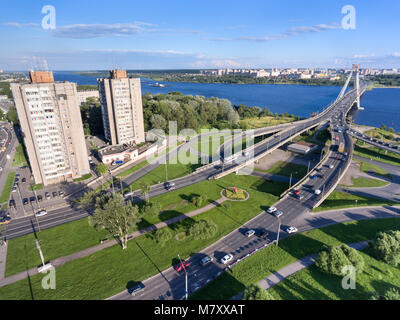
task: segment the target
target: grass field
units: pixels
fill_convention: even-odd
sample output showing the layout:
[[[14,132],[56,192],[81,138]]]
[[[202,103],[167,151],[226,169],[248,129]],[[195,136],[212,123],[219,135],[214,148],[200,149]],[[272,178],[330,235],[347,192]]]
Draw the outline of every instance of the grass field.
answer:
[[[304,177],[307,173],[307,167],[305,166],[287,162],[281,161],[279,161],[270,168],[266,170],[260,169],[257,168],[256,171],[258,171],[284,176],[290,176],[292,173],[294,178],[300,179]]]
[[[140,281],[153,275],[175,263],[178,253],[185,258],[214,242],[260,213],[264,207],[273,204],[286,186],[274,182],[272,183],[255,177],[230,175],[215,182],[219,187],[224,188],[237,184],[250,193],[250,199],[245,202],[232,202],[229,208],[223,206],[215,208],[205,213],[169,226],[174,235],[184,232],[196,221],[203,219],[211,219],[218,227],[218,231],[212,238],[205,240],[197,240],[187,237],[180,241],[173,237],[162,247],[156,244],[150,235],[142,236],[129,242],[127,250],[123,251],[119,246],[114,246],[96,253],[88,257],[73,261],[57,269],[57,290],[43,290],[41,286],[42,275],[33,276],[29,280],[23,280],[6,287],[0,288],[0,299],[104,299],[125,289],[126,285],[129,281]],[[22,261],[25,257],[20,257]]]
[[[392,178],[391,174],[385,170],[380,167],[365,161],[354,160],[357,162],[361,163],[360,169],[362,172],[369,173],[373,173],[380,176],[391,180]]]
[[[0,197],[0,203],[8,202],[8,201],[10,197],[12,187],[13,187],[16,174],[15,172],[10,172],[7,177],[3,190]]]
[[[400,155],[388,152],[389,153],[385,154],[384,151],[380,151],[380,149],[373,147],[375,148],[371,148],[363,147],[358,145],[354,145],[354,152],[353,154],[358,156],[377,161],[386,163],[397,166],[400,166]]]
[[[32,184],[29,186],[29,190],[34,191],[42,190],[43,188],[43,184]]]
[[[276,118],[272,116],[264,116],[266,117],[254,118],[240,120],[240,124],[247,126],[248,129],[255,129],[265,127],[273,126],[285,123],[287,123],[295,121],[295,119],[290,117],[282,117]]]
[[[79,178],[73,179],[74,182],[77,182],[84,181],[91,178],[92,176],[92,174],[90,173],[87,174]]]
[[[389,219],[379,219],[355,221],[342,224],[338,224],[302,233],[283,239],[279,241],[279,247],[272,245],[265,249],[258,252],[247,259],[232,267],[232,272],[226,272],[194,294],[190,299],[209,300],[227,300],[241,292],[250,284],[254,284],[285,266],[298,260],[304,257],[315,253],[325,245],[336,245],[352,243],[373,239],[376,234],[380,231],[395,230],[400,230],[400,219],[393,218]]]
[[[399,203],[393,202],[392,201],[373,198],[364,197],[353,195],[349,193],[337,191],[333,191],[321,205],[313,210],[315,212],[330,210],[346,208],[365,206],[372,206],[391,205],[395,205]]]
[[[324,300],[329,299],[338,300],[365,300],[370,298],[371,294],[378,292],[382,293],[393,287],[400,287],[400,269],[391,266],[375,259],[368,254],[368,249],[359,252],[364,257],[365,265],[362,273],[356,275],[356,288],[352,290],[344,290],[341,285],[342,277],[328,274],[322,272],[314,265],[300,271],[289,277],[282,282],[267,291],[277,300]]]
[[[13,166],[17,167],[28,166],[28,164],[24,151],[22,143],[17,145],[16,150],[13,161]]]
[[[385,186],[389,184],[389,182],[376,179],[361,177],[357,177],[359,178],[352,178],[352,180],[353,184],[345,187],[357,188],[368,187],[380,187]]]
[[[147,161],[146,161],[144,161],[116,175],[117,178],[123,178],[134,173],[135,172],[144,167],[149,164],[148,163]]]

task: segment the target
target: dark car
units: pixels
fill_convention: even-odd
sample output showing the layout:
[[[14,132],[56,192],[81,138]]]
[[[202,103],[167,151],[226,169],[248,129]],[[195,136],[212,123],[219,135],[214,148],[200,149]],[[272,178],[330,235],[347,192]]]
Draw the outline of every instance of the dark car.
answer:
[[[7,224],[11,222],[11,218],[9,217],[0,217],[0,224]]]
[[[171,182],[165,182],[164,185],[165,189],[169,190],[174,188],[175,187],[175,183]]]
[[[53,192],[52,194],[54,198],[58,196],[57,192]]]
[[[26,198],[23,199],[23,204],[26,205],[29,203],[28,199]]]
[[[26,182],[26,178],[22,178],[21,182],[22,180],[22,183],[24,183]]]
[[[12,207],[16,208],[16,206],[15,201],[11,199],[9,202],[9,206]]]
[[[145,286],[142,282],[138,283],[134,286],[128,289],[128,293],[133,296],[144,290]]]
[[[31,203],[36,201],[36,198],[34,197],[30,197],[29,200],[30,204]]]
[[[38,202],[41,202],[43,199],[41,195],[38,195],[37,198]]]
[[[260,230],[256,232],[256,236],[260,238],[264,238],[268,237],[269,233],[267,231],[263,230]]]

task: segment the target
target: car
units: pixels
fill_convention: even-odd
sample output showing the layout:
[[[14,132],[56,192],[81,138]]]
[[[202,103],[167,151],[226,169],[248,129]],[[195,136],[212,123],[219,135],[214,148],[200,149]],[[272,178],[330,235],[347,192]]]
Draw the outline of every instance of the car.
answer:
[[[269,213],[273,213],[278,210],[277,209],[277,208],[273,206],[272,206],[268,208],[267,212]]]
[[[256,236],[260,238],[264,238],[268,237],[269,233],[265,230],[260,230],[256,232]]]
[[[63,196],[64,194],[64,192],[62,191],[60,191],[58,192],[59,196]]]
[[[22,180],[22,183],[24,183],[26,182],[26,178],[22,178],[21,182]]]
[[[207,256],[203,258],[200,262],[201,265],[204,266],[208,264],[213,261],[213,258],[209,256]]]
[[[14,176],[17,178],[21,177],[20,176],[20,174],[18,173]]]
[[[255,230],[251,229],[249,230],[244,234],[248,237],[250,237],[254,235],[255,234]]]
[[[37,199],[39,203],[40,202],[43,200],[43,197],[40,195],[37,195]]]
[[[295,196],[298,200],[302,200],[304,197],[304,195],[303,194],[299,194]]]
[[[13,207],[16,208],[16,205],[14,200],[12,199],[10,200],[9,201],[9,207]]]
[[[51,197],[49,192],[46,192],[45,195],[45,196],[48,201]]]
[[[23,201],[23,205],[27,205],[29,202],[27,198],[24,198]]]
[[[35,197],[30,197],[29,200],[31,204],[33,202],[37,200],[36,199]]]
[[[57,192],[52,192],[52,195],[54,198],[58,196]]]
[[[12,191],[12,192],[16,192],[17,191],[17,187],[15,186],[13,186]]]
[[[5,217],[1,217],[0,220],[0,224],[7,224],[11,222],[11,218],[7,216]]]
[[[40,217],[46,215],[47,215],[47,211],[45,210],[41,210],[35,213],[36,217]]]
[[[18,182],[19,182],[19,178],[16,177],[14,181],[15,183]]]
[[[179,272],[190,266],[190,264],[188,260],[185,260],[174,266],[174,269],[178,272]]]
[[[274,212],[275,217],[279,218],[279,217],[283,215],[283,212],[279,210],[278,210]]]
[[[334,167],[334,165],[330,164],[329,167],[331,169],[335,168]]]
[[[175,187],[175,183],[171,182],[165,182],[164,185],[165,189],[169,190]]]
[[[233,259],[233,255],[232,254],[229,254],[225,255],[225,256],[221,258],[221,263],[226,264]]]
[[[321,190],[320,189],[316,189],[314,192],[315,195],[317,195],[321,194]]]
[[[294,190],[293,193],[295,195],[299,195],[300,194],[300,190]]]
[[[0,171],[3,171],[3,169],[4,168],[0,167]]]
[[[295,227],[291,226],[287,228],[286,231],[288,234],[294,233],[298,231],[299,230]]]
[[[143,291],[145,287],[145,285],[141,282],[138,283],[134,286],[128,289],[128,293],[133,296],[134,296],[139,293]]]
[[[316,175],[312,175],[311,174],[310,179],[313,180],[317,179],[317,176]]]

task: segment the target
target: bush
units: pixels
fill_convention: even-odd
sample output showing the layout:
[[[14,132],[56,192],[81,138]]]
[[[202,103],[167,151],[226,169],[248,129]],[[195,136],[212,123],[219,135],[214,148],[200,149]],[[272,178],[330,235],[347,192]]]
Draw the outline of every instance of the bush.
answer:
[[[212,237],[216,234],[217,230],[217,226],[213,221],[201,220],[199,221],[194,223],[190,228],[188,232],[189,236],[192,236],[194,239],[199,240],[204,240],[208,239]]]
[[[273,296],[266,290],[257,285],[251,284],[245,290],[243,295],[242,300],[274,300]]]
[[[318,254],[316,261],[316,265],[321,271],[339,276],[343,275],[342,270],[343,266],[351,265],[356,268],[356,272],[358,273],[362,272],[364,265],[364,260],[358,251],[345,245],[337,247],[327,247],[322,249]]]
[[[378,233],[374,240],[370,245],[371,253],[375,258],[395,267],[400,266],[400,231],[390,231],[386,232],[382,232]]]
[[[166,228],[166,227],[156,231],[154,234],[154,240],[159,244],[162,246],[168,241],[172,238],[172,233],[169,228]]]
[[[376,293],[372,295],[371,300],[400,300],[400,291],[393,287],[389,289],[382,295],[380,295]]]

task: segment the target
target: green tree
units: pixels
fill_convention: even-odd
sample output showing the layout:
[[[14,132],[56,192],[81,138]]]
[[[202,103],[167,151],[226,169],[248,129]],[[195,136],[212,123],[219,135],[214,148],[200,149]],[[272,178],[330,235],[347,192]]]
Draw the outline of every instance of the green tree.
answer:
[[[171,230],[168,227],[164,227],[164,228],[157,230],[154,234],[154,239],[157,243],[158,244],[162,246],[168,241],[172,238],[172,234]]]
[[[99,176],[104,177],[104,175],[108,172],[108,168],[106,164],[102,163],[101,163],[97,165],[95,169],[96,172]]]
[[[104,229],[108,231],[109,235],[118,239],[121,244],[123,250],[127,249],[128,236],[132,229],[134,227],[140,222],[139,209],[130,202],[125,205],[124,197],[120,194],[116,194],[114,197],[105,199],[97,203],[94,215],[89,217],[89,221],[92,226],[98,229]]]
[[[382,295],[375,293],[371,296],[371,300],[400,300],[400,291],[393,287],[384,292]]]
[[[217,226],[213,221],[209,220],[201,220],[196,222],[189,228],[188,233],[190,237],[191,235],[194,239],[199,240],[205,240],[210,238],[214,236],[217,232]]]
[[[275,300],[271,294],[266,290],[257,285],[251,284],[245,290],[243,295],[242,300]]]
[[[77,200],[77,205],[79,209],[85,210],[89,212],[95,209],[96,199],[97,195],[98,197],[98,192],[97,192],[93,190],[85,193],[84,194],[82,197]]]
[[[396,267],[400,265],[400,231],[395,231],[391,231],[378,233],[374,240],[370,243],[370,247],[372,255],[377,259]]]
[[[360,253],[356,250],[347,246],[348,245],[344,245],[337,247],[326,247],[319,251],[316,261],[316,266],[322,271],[327,273],[342,276],[342,268],[345,266],[351,265],[356,268],[356,273],[361,273],[363,269],[364,265],[364,260]]]
[[[151,189],[150,185],[144,181],[140,183],[141,188],[142,192],[142,193],[145,197],[146,198],[146,202],[149,203],[149,193]]]
[[[7,113],[6,117],[9,122],[13,122],[14,125],[18,125],[19,123],[19,121],[16,109],[15,107],[11,107]]]

